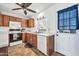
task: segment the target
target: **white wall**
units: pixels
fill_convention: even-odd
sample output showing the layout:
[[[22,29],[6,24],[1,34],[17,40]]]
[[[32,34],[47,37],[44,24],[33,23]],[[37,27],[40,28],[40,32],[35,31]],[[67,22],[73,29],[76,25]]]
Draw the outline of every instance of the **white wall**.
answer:
[[[57,33],[56,32],[58,31],[57,26],[57,22],[58,20],[57,15],[57,11],[58,11],[71,6],[76,4],[70,4],[66,3],[68,4],[64,3],[63,4],[61,3],[58,4],[52,5],[51,7],[47,9],[43,12],[46,17],[47,15],[48,21],[47,22],[48,34],[53,35],[55,35],[55,51],[57,51],[65,55],[69,55],[67,56],[72,55],[79,55],[79,45],[78,47],[79,43],[79,31],[76,31],[78,32],[74,34],[68,33],[59,33],[58,36],[59,34],[58,38],[56,35]]]

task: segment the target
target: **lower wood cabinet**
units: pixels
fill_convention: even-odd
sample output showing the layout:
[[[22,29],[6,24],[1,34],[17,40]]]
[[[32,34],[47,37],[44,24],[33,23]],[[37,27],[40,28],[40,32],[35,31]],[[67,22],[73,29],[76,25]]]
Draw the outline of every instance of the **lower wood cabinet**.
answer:
[[[37,35],[36,34],[32,34],[32,44],[36,49],[37,47]]]
[[[22,33],[22,42],[26,42],[27,41],[26,38],[26,33]]]
[[[27,33],[26,36],[27,43],[33,44],[32,43],[32,39],[31,41],[32,37],[30,33]]]
[[[22,40],[24,43],[28,43],[32,44],[36,49],[37,47],[37,35],[36,34],[28,33],[23,33],[22,36]]]
[[[52,36],[47,37],[47,54],[50,55],[54,52],[54,35]]]

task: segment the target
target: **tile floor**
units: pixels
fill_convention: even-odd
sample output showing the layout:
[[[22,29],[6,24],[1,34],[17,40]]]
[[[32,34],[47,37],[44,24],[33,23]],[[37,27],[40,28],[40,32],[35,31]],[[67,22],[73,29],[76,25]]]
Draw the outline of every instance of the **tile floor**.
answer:
[[[36,49],[34,48],[25,47],[25,45],[24,44],[20,44],[18,45],[9,47],[8,50],[8,55],[11,56],[45,56],[45,55]],[[51,56],[63,56],[60,54],[55,52],[53,53],[52,54]]]
[[[24,46],[26,45],[22,43],[23,44],[19,44],[14,46],[5,47],[0,49],[0,56],[46,56],[38,50],[34,48],[35,47],[29,48],[28,46]],[[60,54],[55,52],[53,53],[52,54],[51,56],[63,56]]]

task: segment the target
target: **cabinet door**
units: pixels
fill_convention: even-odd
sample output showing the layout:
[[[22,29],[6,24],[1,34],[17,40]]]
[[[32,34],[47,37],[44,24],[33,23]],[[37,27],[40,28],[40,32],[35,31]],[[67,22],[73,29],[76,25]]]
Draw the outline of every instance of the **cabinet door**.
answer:
[[[22,27],[28,27],[27,20],[22,20]]]
[[[23,20],[20,18],[16,18],[17,23],[18,22],[21,22]]]
[[[26,39],[28,43],[32,44],[32,34],[28,33],[26,35]]]
[[[3,26],[3,21],[1,13],[0,16],[0,26]]]
[[[28,32],[26,35],[27,42],[31,42],[30,41],[29,38],[30,40],[29,34]]]
[[[5,15],[3,15],[3,17],[4,23],[3,21],[4,25],[5,26],[9,26],[9,16]]]
[[[50,55],[54,52],[54,36],[49,36],[51,37],[47,37],[47,54]]]
[[[34,18],[33,20],[32,18],[28,20],[29,26],[30,27],[34,27],[34,23],[35,25],[34,20]]]
[[[24,42],[28,41],[26,39],[26,33],[22,33],[22,41]]]
[[[10,21],[16,21],[16,17],[14,17],[10,16]]]
[[[21,24],[22,22],[22,27],[25,27],[25,21],[23,19],[22,21]]]
[[[37,48],[37,35],[33,34],[32,35],[32,43],[35,48]]]
[[[32,44],[32,34],[30,33],[28,34],[29,38],[29,43]]]

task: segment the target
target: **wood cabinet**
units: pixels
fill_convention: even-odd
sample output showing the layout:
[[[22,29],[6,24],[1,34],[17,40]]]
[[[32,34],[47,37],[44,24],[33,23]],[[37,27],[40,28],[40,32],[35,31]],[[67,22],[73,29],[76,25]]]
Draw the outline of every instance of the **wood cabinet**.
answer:
[[[50,55],[54,52],[54,35],[50,36],[48,36],[47,39],[47,54]]]
[[[37,47],[37,35],[36,34],[32,34],[32,44],[36,49]]]
[[[10,21],[16,21],[16,17],[14,17],[10,16]]]
[[[27,44],[28,43],[32,44],[32,34],[28,33],[26,35]]]
[[[22,20],[22,27],[28,27],[27,20],[23,19],[25,20]]]
[[[22,27],[29,27],[26,25],[28,25],[26,20],[21,21],[23,20],[22,19],[17,17],[9,16],[0,14],[0,26],[9,26],[9,21],[21,22]]]
[[[25,37],[25,41],[28,42],[29,42],[29,36],[30,38],[29,33],[26,33]]]
[[[9,26],[9,16],[5,15],[3,15],[3,26]]]
[[[25,42],[23,43],[27,42],[26,37],[26,33],[22,33],[22,42]]]
[[[31,18],[27,21],[28,23],[28,27],[34,27],[35,26],[35,22],[33,18]]]
[[[21,22],[23,20],[20,18],[16,18],[17,23],[18,22]]]
[[[26,19],[22,20],[22,27],[25,27],[30,28],[35,26],[35,22],[33,18],[28,18],[30,19]]]
[[[3,17],[1,13],[0,16],[0,26],[3,26]]]
[[[37,47],[37,35],[36,34],[28,33],[23,33],[22,36],[22,40],[24,43],[28,43],[32,44],[36,49]]]

